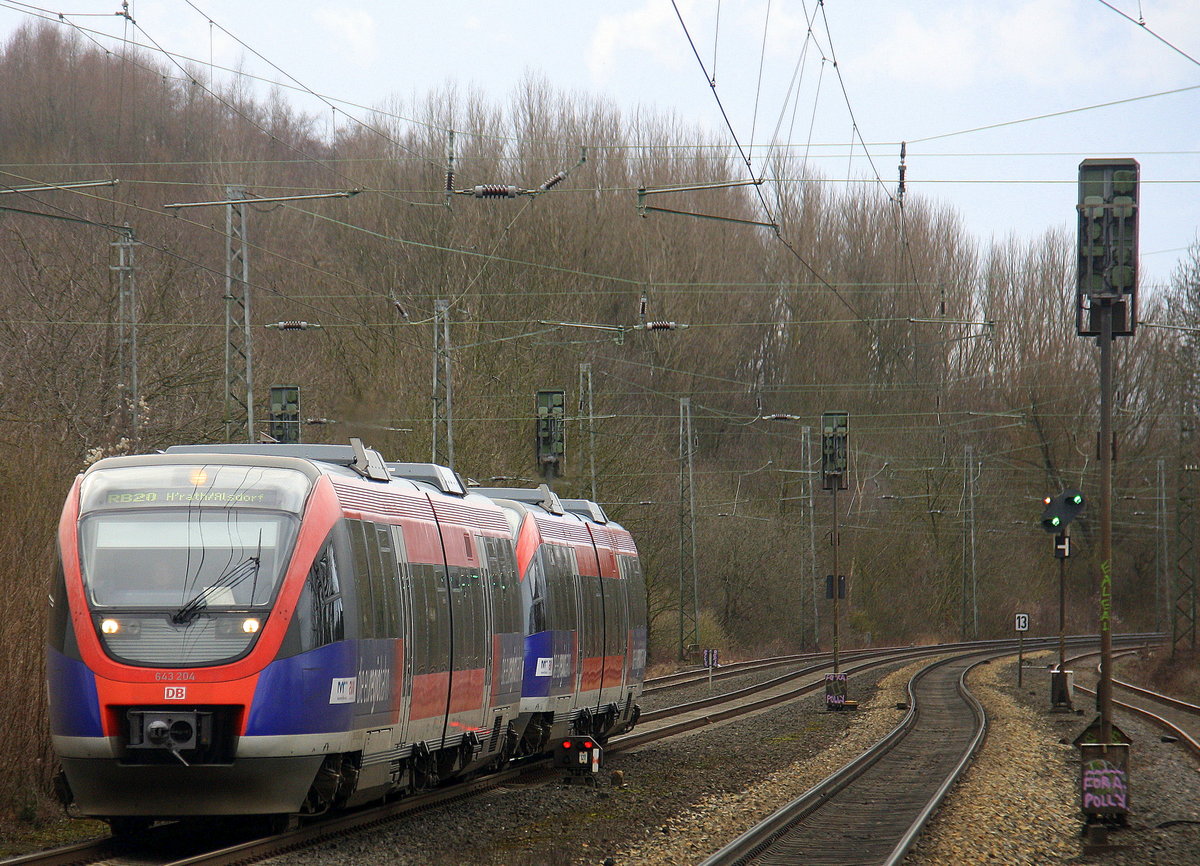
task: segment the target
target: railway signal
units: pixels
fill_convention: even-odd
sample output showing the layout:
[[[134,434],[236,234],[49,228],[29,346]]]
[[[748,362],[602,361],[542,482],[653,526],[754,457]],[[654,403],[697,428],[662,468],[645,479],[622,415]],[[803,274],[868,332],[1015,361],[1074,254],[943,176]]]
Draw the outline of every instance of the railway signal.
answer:
[[[536,413],[537,411],[535,438],[536,456],[539,470],[549,483],[557,474],[565,459],[565,390],[541,390],[537,392]]]
[[[603,749],[595,738],[588,736],[568,736],[556,741],[552,758],[552,765],[563,772],[563,782],[574,783],[595,784],[603,759]]]
[[[283,385],[270,387],[269,410],[269,434],[277,443],[296,444],[301,441],[300,404],[300,387],[293,385]]]
[[[825,412],[822,416],[822,472],[823,488],[832,492],[832,562],[834,576],[839,573],[839,554],[840,534],[837,492],[848,488],[848,412]],[[827,709],[842,710],[845,705],[844,677],[840,668],[840,593],[832,592],[833,607],[832,628],[833,674],[840,692],[838,701],[833,702],[827,701]],[[828,585],[832,590],[833,580],[832,575]],[[829,687],[827,681],[827,697]]]
[[[1085,159],[1079,167],[1077,218],[1077,298],[1076,305],[1077,333],[1081,336],[1100,336],[1102,310],[1112,312],[1112,336],[1132,336],[1137,323],[1138,190],[1140,169],[1136,160],[1129,158]]]
[[[1079,164],[1077,217],[1078,233],[1076,327],[1080,336],[1096,336],[1099,350],[1099,554],[1096,560],[1100,573],[1098,599],[1101,661],[1096,703],[1100,711],[1098,736],[1092,740],[1103,750],[1116,745],[1112,720],[1112,574],[1113,550],[1112,499],[1114,449],[1113,424],[1113,339],[1120,336],[1133,336],[1137,315],[1138,195],[1139,165],[1133,158],[1087,159]]]
[[[1045,506],[1041,520],[1042,529],[1054,535],[1054,555],[1059,561],[1059,662],[1057,668],[1051,671],[1051,704],[1053,709],[1068,710],[1072,709],[1071,684],[1072,672],[1065,671],[1065,576],[1066,560],[1070,555],[1070,544],[1069,525],[1081,512],[1085,504],[1083,494],[1075,489],[1068,489],[1055,496],[1046,496],[1043,501]]]
[[[1041,520],[1042,527],[1046,532],[1061,533],[1069,523],[1077,517],[1083,508],[1085,500],[1081,492],[1073,489],[1068,489],[1053,497],[1045,497],[1043,501],[1045,505]]]

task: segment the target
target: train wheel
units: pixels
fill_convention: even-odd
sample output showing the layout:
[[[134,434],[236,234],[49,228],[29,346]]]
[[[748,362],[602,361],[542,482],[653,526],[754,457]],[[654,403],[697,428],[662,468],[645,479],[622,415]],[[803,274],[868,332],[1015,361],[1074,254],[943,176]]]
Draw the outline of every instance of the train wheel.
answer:
[[[348,785],[343,773],[343,758],[341,754],[326,756],[307,794],[302,810],[307,815],[321,815],[345,800],[348,795]]]
[[[299,828],[300,824],[299,816],[294,814],[286,813],[279,813],[264,816],[263,824],[265,825],[265,832],[273,835],[277,835],[295,830]]]

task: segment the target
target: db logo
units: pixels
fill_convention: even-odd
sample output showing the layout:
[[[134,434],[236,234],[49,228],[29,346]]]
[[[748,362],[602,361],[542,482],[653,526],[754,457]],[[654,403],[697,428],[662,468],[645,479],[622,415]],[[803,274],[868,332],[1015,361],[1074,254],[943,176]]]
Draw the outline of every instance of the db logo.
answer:
[[[164,688],[164,700],[186,700],[186,687],[182,686],[168,686]]]

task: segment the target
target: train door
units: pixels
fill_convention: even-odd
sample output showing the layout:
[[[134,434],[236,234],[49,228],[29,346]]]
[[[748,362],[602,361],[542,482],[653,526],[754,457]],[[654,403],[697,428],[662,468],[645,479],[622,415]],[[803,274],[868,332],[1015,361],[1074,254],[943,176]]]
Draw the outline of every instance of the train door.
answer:
[[[622,555],[617,557],[623,576],[622,582],[625,596],[627,600],[629,641],[627,682],[633,685],[640,685],[644,678],[647,649],[647,608],[645,582],[639,558]]]
[[[594,540],[583,551],[584,566],[581,564],[579,580],[582,617],[580,638],[584,648],[583,673],[581,689],[588,697],[587,701],[594,710],[599,709],[605,683],[605,652],[606,615],[603,593],[603,570],[598,550]]]
[[[491,636],[496,633],[495,621],[492,598],[491,575],[491,564],[484,536],[476,533],[473,538],[473,545],[477,560],[477,569],[474,589],[476,590],[476,606],[475,621],[480,640],[481,659],[483,671],[483,706],[485,713],[492,703],[491,699],[494,692],[493,661],[496,650]]]
[[[520,700],[524,661],[524,638],[522,627],[519,590],[516,572],[516,561],[511,543],[508,539],[492,537],[483,540],[488,565],[493,631],[492,696],[493,706],[518,704]]]
[[[569,575],[572,586],[572,600],[574,604],[575,613],[573,628],[575,675],[573,683],[573,705],[578,707],[586,703],[584,693],[595,688],[592,682],[593,674],[589,662],[594,626],[592,612],[593,577],[582,575],[577,552],[572,546],[563,548],[569,557]]]
[[[399,605],[399,620],[402,639],[398,674],[398,699],[396,703],[397,719],[397,731],[396,744],[402,742],[407,734],[407,723],[411,710],[414,647],[413,641],[412,588],[412,575],[405,544],[403,528],[394,524],[390,527],[391,535],[391,544],[397,566],[397,590]]]
[[[373,728],[390,727],[396,723],[400,685],[399,672],[403,655],[400,622],[399,574],[389,526],[364,520],[347,520],[354,559],[359,616],[358,667],[355,692],[356,713],[365,724]]]
[[[427,744],[429,748],[440,748],[445,734],[445,721],[449,700],[450,664],[450,615],[447,572],[439,534],[433,524],[421,521],[406,528],[404,540],[409,558],[409,609],[412,626],[409,641],[409,652],[411,679],[411,695],[407,738],[410,742]]]
[[[479,570],[479,559],[471,533],[461,527],[442,524],[442,531],[447,550],[451,613],[451,670],[447,741],[451,746],[461,733],[483,727],[485,710],[484,667],[491,654],[485,638],[483,591]]]
[[[555,712],[557,716],[563,706],[569,708],[575,706],[581,672],[583,647],[579,637],[579,613],[580,595],[578,573],[574,551],[563,545],[548,543],[542,546],[540,552],[545,570],[552,613],[548,625],[552,635],[553,663],[551,694],[555,696]]]

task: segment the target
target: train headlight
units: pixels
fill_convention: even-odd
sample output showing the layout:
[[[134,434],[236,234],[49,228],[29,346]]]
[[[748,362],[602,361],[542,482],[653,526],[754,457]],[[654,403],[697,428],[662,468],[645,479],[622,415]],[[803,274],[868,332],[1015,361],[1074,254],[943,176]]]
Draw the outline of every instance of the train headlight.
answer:
[[[110,635],[119,633],[121,629],[121,624],[117,619],[103,619],[100,625],[100,627],[103,634]]]
[[[209,477],[204,468],[198,468],[189,475],[189,481],[196,487],[202,486],[207,483]]]
[[[260,621],[256,618],[247,618],[242,623],[242,631],[247,634],[256,634],[260,627]]]

